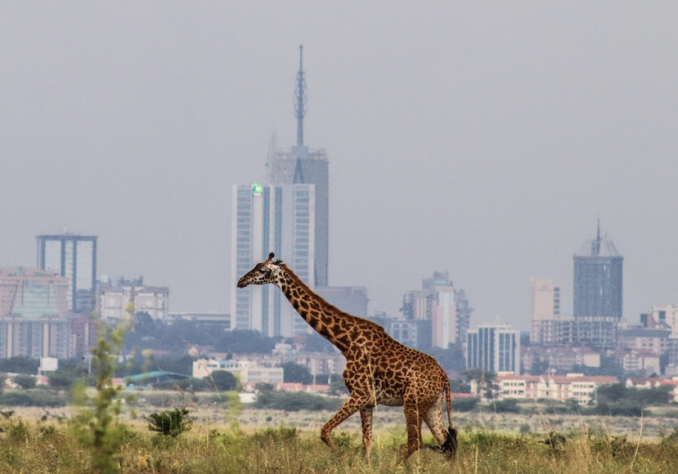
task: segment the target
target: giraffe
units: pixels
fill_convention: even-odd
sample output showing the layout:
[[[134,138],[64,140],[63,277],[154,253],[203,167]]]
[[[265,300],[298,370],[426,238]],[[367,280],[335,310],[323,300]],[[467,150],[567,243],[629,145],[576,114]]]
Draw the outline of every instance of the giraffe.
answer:
[[[270,253],[267,260],[258,264],[238,281],[238,289],[251,285],[273,284],[279,287],[295,309],[316,331],[339,349],[346,359],[346,367],[342,377],[350,393],[350,397],[341,408],[321,429],[321,439],[333,450],[338,451],[331,438],[332,430],[355,413],[360,412],[362,427],[362,439],[364,448],[369,454],[372,446],[372,422],[373,408],[378,404],[389,406],[404,406],[407,428],[408,442],[404,454],[405,459],[422,447],[422,422],[426,423],[440,446],[432,449],[440,450],[450,462],[454,462],[457,446],[457,433],[452,424],[451,415],[451,395],[448,377],[433,357],[407,347],[390,337],[381,326],[362,318],[345,313],[328,303],[301,281],[287,265]],[[446,400],[449,427],[446,431],[443,419],[443,404]]]

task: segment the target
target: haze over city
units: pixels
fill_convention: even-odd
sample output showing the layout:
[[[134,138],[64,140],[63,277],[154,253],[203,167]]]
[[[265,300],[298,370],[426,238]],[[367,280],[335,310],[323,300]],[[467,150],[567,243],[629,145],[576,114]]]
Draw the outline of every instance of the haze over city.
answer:
[[[330,164],[329,284],[367,287],[371,310],[398,314],[404,290],[417,288],[434,271],[448,271],[456,287],[463,288],[474,310],[471,324],[499,318],[525,330],[530,318],[530,277],[550,278],[561,285],[562,313],[572,312],[572,255],[595,236],[597,219],[624,259],[624,318],[634,322],[651,306],[678,302],[677,208],[678,145],[675,134],[678,124],[678,4],[566,2],[559,5],[524,2],[447,3],[434,5],[267,3],[191,4],[167,1],[139,3],[27,2],[0,5],[0,177],[2,187],[0,265],[36,266],[36,235],[66,231],[99,237],[99,273],[137,277],[171,288],[172,311],[228,311],[230,294],[231,184],[264,181],[266,157],[273,136],[280,147],[293,146],[297,135],[292,100],[300,46],[303,42],[308,98],[304,143],[326,150]]]

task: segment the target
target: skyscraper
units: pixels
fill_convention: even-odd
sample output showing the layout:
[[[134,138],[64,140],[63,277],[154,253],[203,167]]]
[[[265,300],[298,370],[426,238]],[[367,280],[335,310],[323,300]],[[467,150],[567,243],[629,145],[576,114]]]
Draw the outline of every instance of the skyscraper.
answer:
[[[267,165],[268,181],[271,185],[280,184],[315,184],[315,220],[314,227],[315,239],[313,279],[314,286],[328,286],[328,266],[329,206],[329,193],[328,160],[324,150],[310,150],[304,143],[303,119],[306,113],[306,87],[305,74],[303,70],[303,47],[300,45],[300,63],[297,75],[295,97],[295,115],[297,119],[297,144],[289,149],[280,149],[274,148],[270,151]]]
[[[422,290],[411,290],[405,291],[401,311],[405,320],[425,320],[430,321],[432,330],[431,340],[433,347],[448,348],[449,344],[463,344],[466,340],[466,332],[469,326],[470,315],[472,310],[463,290],[456,290],[447,272],[434,272],[432,278],[424,278],[422,284]]]
[[[586,317],[597,316],[621,319],[622,311],[623,257],[619,255],[612,241],[600,236],[600,224],[599,221],[596,239],[587,243],[587,250],[590,249],[590,255],[574,255],[574,317]]]
[[[235,282],[258,263],[267,259],[270,252],[274,252],[277,258],[281,258],[310,288],[314,289],[315,225],[315,186],[311,184],[295,184],[263,185],[256,183],[251,185],[234,185],[233,190],[231,282],[231,328],[257,330],[268,336],[282,336],[289,337],[308,333],[311,327],[299,316],[280,291],[268,285],[237,288]]]
[[[96,284],[97,236],[83,236],[67,234],[59,235],[45,235],[37,236],[37,252],[38,268],[51,271],[69,279],[67,302],[69,310],[73,312],[89,312],[93,310],[93,299],[95,295]]]
[[[559,286],[554,285],[553,281],[540,278],[530,278],[532,294],[532,305],[531,324],[530,343],[536,345],[547,345],[554,344],[560,321],[560,290]]]

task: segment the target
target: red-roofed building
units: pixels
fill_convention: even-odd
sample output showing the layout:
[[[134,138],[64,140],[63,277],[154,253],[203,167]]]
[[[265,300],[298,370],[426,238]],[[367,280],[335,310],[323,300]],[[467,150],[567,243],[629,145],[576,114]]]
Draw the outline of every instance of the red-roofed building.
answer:
[[[673,377],[672,379],[650,378],[632,378],[634,377],[626,379],[626,388],[632,388],[645,389],[656,388],[666,386],[671,386],[674,388],[669,392],[674,402],[678,402],[678,377]]]
[[[497,398],[501,399],[510,398],[537,399],[543,398],[564,401],[572,398],[581,404],[585,404],[595,399],[595,390],[602,385],[619,383],[616,377],[600,376],[586,376],[582,374],[552,375],[537,375],[533,376],[515,375],[511,372],[501,372],[497,375],[496,382],[498,386]],[[472,392],[476,391],[476,381],[471,381]]]
[[[650,351],[633,349],[629,350],[621,349],[609,350],[606,353],[607,356],[614,359],[621,368],[627,372],[634,372],[638,374],[659,374],[661,370],[660,365],[660,356]]]

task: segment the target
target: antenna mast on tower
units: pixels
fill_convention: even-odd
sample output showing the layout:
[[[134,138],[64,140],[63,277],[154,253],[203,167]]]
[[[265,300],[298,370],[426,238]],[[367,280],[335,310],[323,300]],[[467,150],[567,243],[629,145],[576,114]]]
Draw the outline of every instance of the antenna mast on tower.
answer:
[[[297,75],[296,83],[294,107],[295,107],[295,114],[298,122],[297,127],[297,146],[302,147],[304,142],[303,138],[303,120],[306,113],[306,102],[307,98],[306,89],[306,84],[303,69],[303,45],[300,45],[300,64],[299,71]]]

